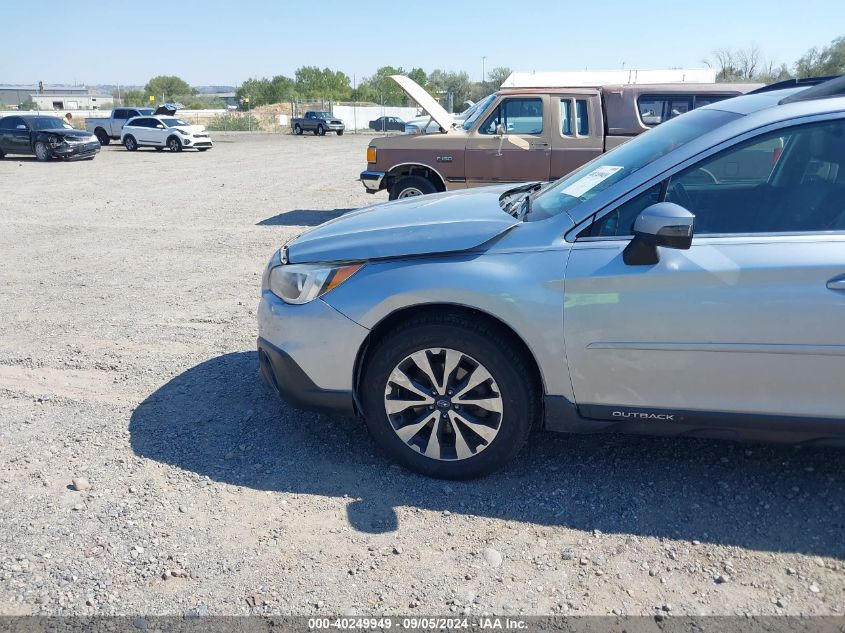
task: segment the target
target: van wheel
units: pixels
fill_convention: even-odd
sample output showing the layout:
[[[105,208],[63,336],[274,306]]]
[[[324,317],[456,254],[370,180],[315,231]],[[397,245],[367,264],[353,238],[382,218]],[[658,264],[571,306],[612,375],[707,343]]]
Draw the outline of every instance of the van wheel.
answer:
[[[172,152],[178,152],[182,151],[182,143],[176,136],[172,136],[167,139],[167,148]]]
[[[102,128],[97,128],[95,131],[95,135],[102,147],[103,146],[109,145],[111,139]]]
[[[432,477],[450,479],[469,479],[484,476],[504,466],[520,451],[539,419],[539,388],[524,354],[496,329],[459,315],[446,313],[435,316],[422,316],[407,322],[385,336],[373,349],[364,369],[360,393],[367,424],[373,438],[388,455],[408,469]]]
[[[425,195],[436,192],[437,190],[433,183],[427,179],[419,176],[406,176],[398,179],[391,187],[389,193],[389,200],[394,200]]]
[[[128,135],[124,137],[123,143],[126,149],[130,151],[137,151],[138,147],[136,140],[132,135]]]
[[[294,134],[297,135],[302,135],[303,131],[302,127],[298,124],[295,124],[293,130]]]

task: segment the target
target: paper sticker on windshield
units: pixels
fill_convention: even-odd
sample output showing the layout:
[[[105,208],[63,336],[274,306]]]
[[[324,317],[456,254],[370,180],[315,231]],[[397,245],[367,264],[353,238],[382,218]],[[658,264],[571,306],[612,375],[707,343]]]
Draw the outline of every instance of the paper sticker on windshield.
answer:
[[[574,197],[579,198],[602,182],[624,168],[621,166],[603,166],[595,169],[561,191],[561,193]]]

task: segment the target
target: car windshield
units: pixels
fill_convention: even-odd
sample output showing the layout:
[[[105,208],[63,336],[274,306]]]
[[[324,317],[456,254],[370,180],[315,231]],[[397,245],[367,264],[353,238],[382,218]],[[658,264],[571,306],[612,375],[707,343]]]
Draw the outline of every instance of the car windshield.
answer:
[[[462,125],[464,130],[469,130],[479,117],[489,106],[496,96],[495,94],[492,94],[470,108],[475,108],[464,121]]]
[[[526,219],[533,221],[544,219],[571,210],[649,164],[659,159],[696,138],[741,116],[735,113],[717,110],[700,109],[684,114],[648,131],[620,146],[606,153],[567,176],[562,178],[543,190],[531,203],[530,213]]]
[[[38,117],[27,120],[30,126],[33,130],[61,129],[66,128],[71,129],[71,126],[67,125],[60,119],[56,117]]]
[[[316,118],[328,119],[332,117],[331,113],[327,112],[316,112],[315,114]]]
[[[183,126],[187,126],[190,124],[183,120],[176,118],[171,118],[167,119],[161,119],[167,127]]]

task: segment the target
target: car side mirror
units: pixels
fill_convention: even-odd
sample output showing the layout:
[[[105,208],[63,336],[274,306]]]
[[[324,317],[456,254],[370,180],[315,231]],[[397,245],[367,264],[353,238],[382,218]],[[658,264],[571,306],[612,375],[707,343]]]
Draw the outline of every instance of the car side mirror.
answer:
[[[501,138],[505,136],[506,135],[506,131],[503,125],[501,123],[496,125],[496,135]]]
[[[160,124],[156,126],[158,130],[159,129],[165,129],[165,126],[161,124]]]
[[[694,214],[678,204],[667,202],[661,202],[649,206],[638,215],[633,226],[634,237],[623,252],[623,262],[628,265],[655,265],[660,259],[657,247],[663,247],[684,250],[690,249],[694,232]]]

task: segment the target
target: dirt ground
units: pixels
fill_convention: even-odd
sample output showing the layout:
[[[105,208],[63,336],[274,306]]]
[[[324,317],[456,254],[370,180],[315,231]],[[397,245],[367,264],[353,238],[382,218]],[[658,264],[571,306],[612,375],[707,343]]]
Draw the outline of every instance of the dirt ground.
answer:
[[[483,614],[841,614],[845,611],[845,494],[841,451],[633,437],[538,435],[509,469],[481,481],[449,484],[406,473],[379,455],[359,421],[294,411],[265,390],[257,377],[255,314],[262,268],[274,250],[293,235],[350,209],[377,201],[354,180],[365,165],[366,136],[218,135],[210,153],[128,152],[112,144],[91,162],[42,164],[17,157],[0,163],[0,614],[241,614]]]

